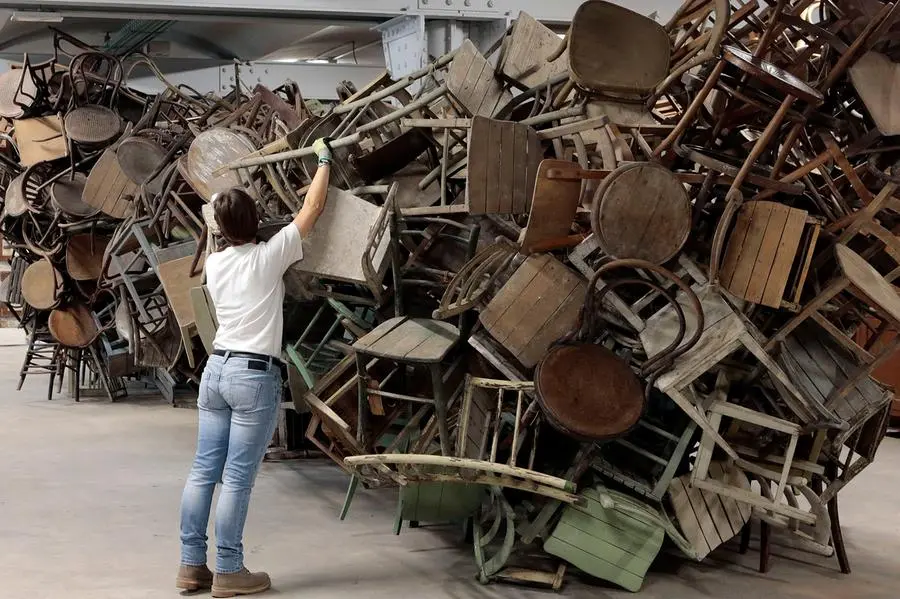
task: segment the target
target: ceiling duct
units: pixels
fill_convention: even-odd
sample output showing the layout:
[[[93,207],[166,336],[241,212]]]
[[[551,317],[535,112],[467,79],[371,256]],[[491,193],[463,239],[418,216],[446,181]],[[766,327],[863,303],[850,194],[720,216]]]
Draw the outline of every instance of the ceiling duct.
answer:
[[[169,29],[175,22],[174,20],[130,20],[106,42],[104,49],[111,54],[122,57],[139,50],[162,33]]]

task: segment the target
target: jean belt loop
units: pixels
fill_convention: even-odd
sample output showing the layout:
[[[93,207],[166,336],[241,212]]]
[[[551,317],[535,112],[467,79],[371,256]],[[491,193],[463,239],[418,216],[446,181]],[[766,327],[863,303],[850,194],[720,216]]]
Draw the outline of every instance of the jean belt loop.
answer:
[[[231,354],[231,352],[230,350],[226,350],[224,357],[224,361],[227,362]]]

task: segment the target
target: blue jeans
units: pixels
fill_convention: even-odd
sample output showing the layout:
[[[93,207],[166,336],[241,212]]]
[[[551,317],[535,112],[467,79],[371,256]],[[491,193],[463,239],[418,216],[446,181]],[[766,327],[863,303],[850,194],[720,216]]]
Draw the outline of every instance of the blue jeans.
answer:
[[[213,356],[209,358],[202,376],[198,401],[199,427],[196,456],[183,493],[181,508],[181,563],[185,565],[205,565],[207,560],[207,528],[215,485],[221,481],[222,487],[217,503],[215,527],[217,546],[216,571],[222,573],[239,572],[243,566],[242,536],[251,492],[257,472],[275,429],[282,396],[281,374],[277,364],[270,365],[266,371],[250,369],[248,358]]]

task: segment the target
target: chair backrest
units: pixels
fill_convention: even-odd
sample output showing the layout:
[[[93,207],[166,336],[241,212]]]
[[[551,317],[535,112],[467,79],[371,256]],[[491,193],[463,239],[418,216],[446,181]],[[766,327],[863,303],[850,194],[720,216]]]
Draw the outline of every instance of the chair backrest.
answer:
[[[581,5],[574,15],[569,35],[569,58],[572,77],[579,86],[590,91],[603,92],[615,92],[642,95],[648,94],[668,76],[671,47],[669,37],[665,29],[653,19],[618,5],[601,0],[590,0]]]
[[[397,206],[393,204],[391,212],[391,261],[393,273],[395,316],[407,315],[408,307],[404,299],[404,291],[413,287],[431,289],[441,293],[459,269],[474,257],[480,233],[480,225],[462,223],[447,217],[425,216],[404,216]],[[440,254],[442,258],[455,261],[460,267],[455,267],[451,264],[443,264],[444,268],[436,268],[425,263],[424,257],[435,245],[445,241],[454,242],[460,247],[454,249],[448,248]],[[436,305],[431,305],[425,313],[430,317]]]

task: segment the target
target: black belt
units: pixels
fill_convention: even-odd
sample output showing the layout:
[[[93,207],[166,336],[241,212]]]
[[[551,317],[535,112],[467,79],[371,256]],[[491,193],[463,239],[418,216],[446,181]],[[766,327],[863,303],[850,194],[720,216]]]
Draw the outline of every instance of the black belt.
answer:
[[[243,352],[218,349],[213,351],[214,355],[225,357],[227,359],[232,357],[265,362],[269,366],[274,365],[280,369],[284,368],[284,363],[279,359],[269,355],[249,352]]]

